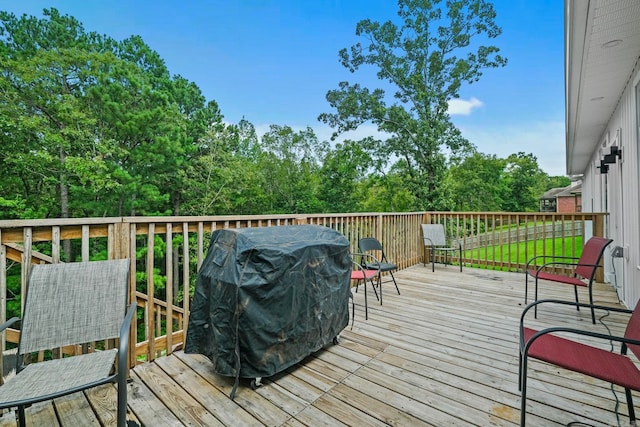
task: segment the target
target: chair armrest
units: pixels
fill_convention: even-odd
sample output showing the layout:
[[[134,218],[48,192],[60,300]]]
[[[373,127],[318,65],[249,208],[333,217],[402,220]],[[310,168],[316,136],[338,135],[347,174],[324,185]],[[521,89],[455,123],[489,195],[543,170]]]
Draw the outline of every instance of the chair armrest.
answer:
[[[523,309],[520,320],[520,346],[521,350],[525,348],[524,337],[524,325],[525,317],[529,310],[539,305],[548,303],[564,305],[575,307],[577,305],[586,308],[591,308],[613,312],[631,314],[633,310],[628,309],[583,303],[578,303],[572,301],[549,299],[542,299],[529,304]],[[640,345],[640,341],[631,340],[623,337],[619,337],[577,329],[564,327],[551,327],[540,331],[532,337],[526,344],[527,349],[533,341],[542,335],[553,332],[565,332],[605,339],[611,339],[615,341],[633,344]]]
[[[581,266],[590,267],[594,267],[596,268],[601,266],[598,264],[587,264],[583,263],[559,262],[549,262],[539,266],[536,270],[536,275],[545,268],[551,266],[574,266],[576,267]]]
[[[122,325],[121,325],[119,342],[118,357],[118,373],[127,371],[128,351],[129,346],[130,328],[132,321],[133,317],[136,313],[137,304],[134,301],[129,307]]]
[[[17,317],[13,317],[1,325],[0,326],[0,332],[4,331],[6,329],[14,324],[20,320],[21,319]]]
[[[377,270],[379,273],[380,267],[380,261],[374,256],[370,254],[364,253],[352,253],[352,262],[362,270]],[[360,262],[356,261],[356,257],[360,257]],[[369,263],[363,259],[370,259]]]
[[[554,260],[580,260],[579,259],[579,257],[556,256],[544,255],[538,255],[540,256],[535,256],[529,259],[526,264],[525,270],[528,270],[530,265],[536,260],[541,258],[544,259],[549,258],[555,261],[553,261],[546,264],[558,263],[560,262]],[[564,263],[568,265],[570,263]]]
[[[635,340],[619,336],[611,335],[572,328],[564,327],[551,327],[538,331],[533,335],[529,339],[525,344],[524,339],[524,333],[521,329],[520,336],[520,349],[523,354],[527,354],[532,344],[539,338],[545,335],[560,332],[600,339],[605,340],[610,342],[613,341],[628,345],[640,345],[640,340]]]

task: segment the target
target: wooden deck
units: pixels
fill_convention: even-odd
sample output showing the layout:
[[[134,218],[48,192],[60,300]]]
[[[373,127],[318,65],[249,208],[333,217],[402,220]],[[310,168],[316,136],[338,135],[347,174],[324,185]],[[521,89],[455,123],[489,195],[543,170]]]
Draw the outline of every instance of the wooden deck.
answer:
[[[436,273],[420,265],[396,273],[402,295],[397,295],[392,285],[384,284],[384,305],[380,306],[373,295],[369,294],[369,320],[364,321],[363,292],[356,293],[356,316],[354,329],[343,331],[338,345],[330,345],[283,373],[264,380],[265,385],[254,391],[243,382],[234,401],[229,400],[233,380],[213,374],[208,358],[180,352],[134,368],[129,389],[129,417],[147,426],[211,426],[268,425],[272,426],[401,425],[480,425],[512,426],[519,423],[520,395],[518,391],[518,322],[523,305],[524,275],[466,268],[461,274],[456,267],[436,265]],[[547,426],[581,422],[591,425],[616,425],[616,399],[610,385],[534,361],[530,363],[530,374],[527,425]],[[35,405],[27,410],[32,425],[113,425],[115,412],[115,387],[106,386],[90,393],[73,395],[49,404]],[[589,312],[565,308],[554,313],[543,309],[529,324],[537,328],[560,324],[607,331],[602,324],[591,325]],[[598,285],[593,295],[597,303],[617,304],[615,293],[610,285]],[[550,285],[541,287],[540,296],[572,299],[572,288]],[[626,318],[613,314],[601,320],[615,333],[622,333]],[[621,425],[629,425],[623,390],[616,388]],[[0,418],[0,426],[15,424],[10,413]]]

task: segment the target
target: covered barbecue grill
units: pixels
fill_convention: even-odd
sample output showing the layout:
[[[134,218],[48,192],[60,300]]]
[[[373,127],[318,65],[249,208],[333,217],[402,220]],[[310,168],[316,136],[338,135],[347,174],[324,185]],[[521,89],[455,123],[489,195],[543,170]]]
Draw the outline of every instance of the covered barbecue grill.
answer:
[[[186,353],[201,353],[210,358],[217,373],[226,376],[258,379],[276,374],[333,341],[349,322],[348,306],[351,265],[349,242],[342,234],[329,228],[315,225],[300,225],[218,230],[213,233],[209,250],[199,272],[189,320],[185,349]]]

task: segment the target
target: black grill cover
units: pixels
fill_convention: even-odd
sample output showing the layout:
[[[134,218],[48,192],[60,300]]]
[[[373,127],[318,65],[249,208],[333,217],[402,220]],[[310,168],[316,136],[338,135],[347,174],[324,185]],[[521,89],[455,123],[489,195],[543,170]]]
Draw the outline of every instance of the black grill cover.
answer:
[[[207,256],[198,274],[186,337],[185,352],[204,354],[212,360],[215,371],[221,375],[248,378],[268,377],[283,370],[330,343],[349,323],[348,305],[351,265],[349,242],[342,234],[327,227],[309,225],[255,228],[218,230],[213,233]]]

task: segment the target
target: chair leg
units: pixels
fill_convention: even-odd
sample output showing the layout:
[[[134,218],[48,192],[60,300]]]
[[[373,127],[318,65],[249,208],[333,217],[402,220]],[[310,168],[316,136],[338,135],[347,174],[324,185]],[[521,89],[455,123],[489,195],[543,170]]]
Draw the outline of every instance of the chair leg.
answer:
[[[595,311],[593,307],[593,301],[592,288],[590,283],[589,290],[589,299],[591,307],[591,311],[592,323],[595,324],[596,324],[595,315]]]
[[[635,425],[636,418],[634,409],[633,404],[631,390],[629,389],[625,389],[625,392],[627,403],[629,410],[629,415],[630,425]]]
[[[398,286],[394,276],[392,272],[391,271],[389,272],[391,276],[393,281],[398,294],[399,296],[400,294],[399,288]]]
[[[519,381],[518,386],[518,390],[521,391],[522,391],[522,353],[523,352],[519,351],[519,360],[518,377]]]
[[[574,291],[576,303],[576,307],[577,311],[580,311],[580,309],[578,297],[578,291],[577,286],[574,286]]]
[[[426,245],[424,245],[423,248],[423,266],[426,267],[427,256],[426,251],[427,253],[426,249]]]
[[[524,300],[525,305],[527,305],[528,295],[528,279],[529,275],[528,271],[525,271],[525,302]]]
[[[378,296],[378,292],[377,292],[373,278],[370,279],[371,285],[377,300],[380,300],[380,297]],[[364,285],[366,289],[366,279],[364,279]]]
[[[127,372],[119,372],[117,383],[117,427],[123,427],[127,426],[127,421],[126,417],[127,411]],[[121,357],[127,357],[125,355]]]
[[[534,301],[534,302],[538,300],[538,279],[536,275],[535,282]],[[537,318],[537,310],[538,306],[537,304],[534,308],[534,318]]]
[[[21,427],[26,427],[25,407],[23,406],[18,406],[18,426]]]
[[[431,258],[432,268],[432,272],[435,272],[435,246],[432,245],[430,252],[431,252]]]
[[[526,354],[521,356],[521,369],[520,378],[521,400],[521,415],[520,426],[525,427],[526,409],[526,393],[527,371],[527,359]]]
[[[352,311],[351,318],[352,322],[351,327],[350,329],[352,330],[354,325],[355,317],[355,302],[353,294],[353,292],[350,292],[349,297],[350,301],[351,299],[352,307]]]

